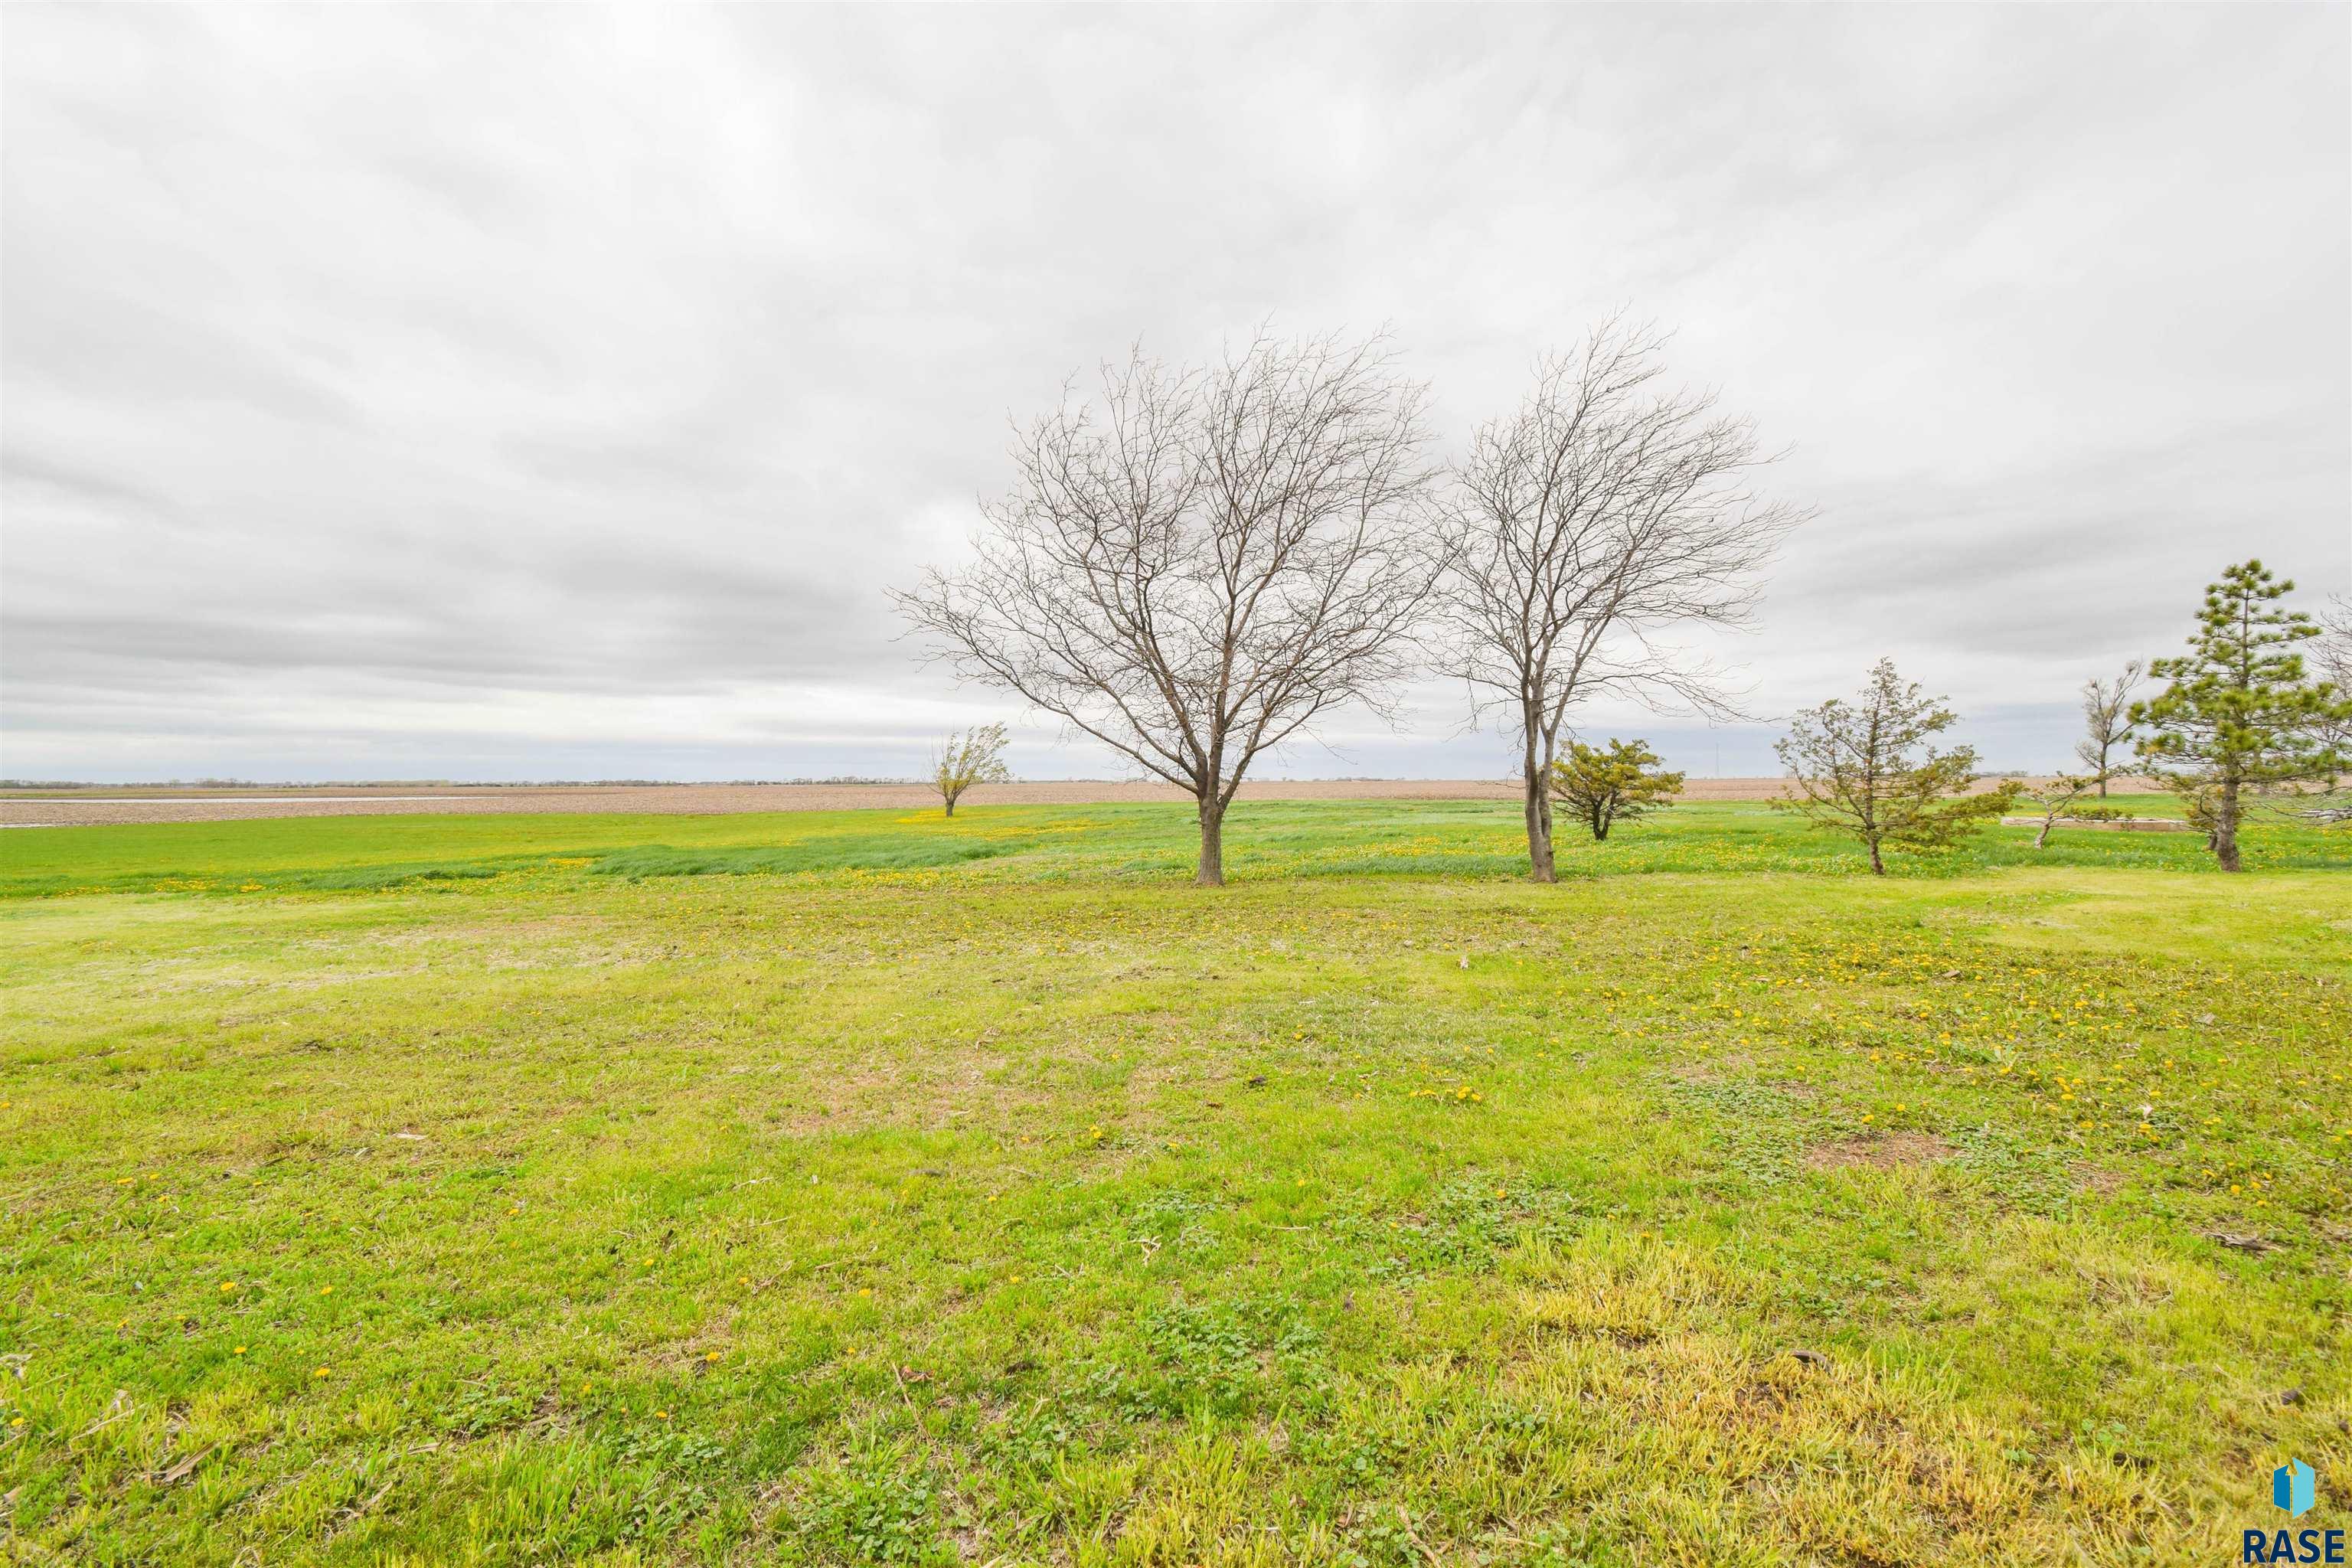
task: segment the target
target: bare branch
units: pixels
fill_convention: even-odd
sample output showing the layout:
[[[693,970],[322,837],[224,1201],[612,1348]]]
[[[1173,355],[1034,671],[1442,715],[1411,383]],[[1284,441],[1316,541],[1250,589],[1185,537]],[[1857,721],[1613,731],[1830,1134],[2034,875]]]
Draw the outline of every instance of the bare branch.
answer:
[[[1124,364],[1104,366],[1095,403],[1075,401],[1018,430],[1013,493],[984,509],[974,564],[957,574],[932,572],[894,602],[961,675],[1014,691],[1200,802],[1202,883],[1222,882],[1222,816],[1253,761],[1339,706],[1360,701],[1381,711],[1389,688],[1411,672],[1417,650],[1411,636],[1443,563],[1427,514],[1433,473],[1424,458],[1423,388],[1397,376],[1383,340],[1279,342],[1263,333],[1207,368],[1171,367],[1134,351]]]
[[[1747,625],[1758,602],[1760,573],[1809,511],[1759,498],[1749,487],[1754,471],[1775,459],[1759,448],[1750,422],[1717,412],[1713,395],[1657,390],[1664,338],[1654,328],[1611,319],[1595,327],[1577,353],[1542,360],[1535,388],[1517,414],[1480,427],[1456,473],[1445,538],[1451,563],[1442,604],[1445,670],[1470,687],[1474,715],[1498,714],[1519,738],[1531,858],[1538,879],[1552,879],[1550,812],[1544,784],[1570,711],[1604,696],[1628,698],[1659,711],[1685,710],[1720,720],[1741,716],[1722,671],[1666,639],[1683,626]]]
[[[2137,727],[2131,716],[2133,694],[2147,673],[2145,662],[2133,658],[2113,679],[2092,679],[2081,689],[2086,733],[2075,749],[2076,758],[2094,773],[2098,795],[2104,797],[2115,771],[2111,764],[2112,752],[2134,738]]]

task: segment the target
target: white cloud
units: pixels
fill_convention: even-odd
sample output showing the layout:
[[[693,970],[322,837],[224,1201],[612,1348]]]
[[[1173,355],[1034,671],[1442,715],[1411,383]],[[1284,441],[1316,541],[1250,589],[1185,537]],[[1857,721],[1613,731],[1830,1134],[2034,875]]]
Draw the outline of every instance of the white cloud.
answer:
[[[2283,7],[964,10],[362,6],[11,7],[5,16],[5,772],[21,775],[755,775],[902,771],[935,728],[1008,708],[913,664],[881,589],[961,549],[975,498],[1005,483],[1004,424],[1137,335],[1181,356],[1269,317],[1298,328],[1391,323],[1414,370],[1434,380],[1446,438],[1515,400],[1530,359],[1621,302],[1680,327],[1675,363],[1794,447],[1778,486],[1823,508],[1778,573],[1760,634],[1735,644],[1769,714],[1850,689],[1879,653],[1962,703],[1998,762],[2056,761],[2084,675],[2178,641],[2207,576],[2256,552],[2321,595],[2352,586],[2352,177],[2342,11]],[[1454,694],[1433,688],[1402,738],[1356,726],[1287,759],[1300,772],[1496,773],[1492,738],[1458,736]],[[1717,739],[1637,715],[1593,714],[1594,726],[1642,726],[1704,770]],[[1110,773],[1109,758],[1026,734],[1029,772]],[[1761,763],[1761,731],[1724,742]]]

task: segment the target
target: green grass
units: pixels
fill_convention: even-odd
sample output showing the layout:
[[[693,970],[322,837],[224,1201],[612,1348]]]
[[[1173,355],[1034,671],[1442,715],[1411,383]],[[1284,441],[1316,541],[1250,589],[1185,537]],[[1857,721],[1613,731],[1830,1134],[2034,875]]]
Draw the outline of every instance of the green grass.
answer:
[[[2007,833],[1876,880],[1852,849],[1758,808],[1686,806],[1571,852],[1561,888],[1516,882],[1507,805],[1257,805],[1235,814],[1227,890],[1184,887],[1192,825],[1179,809],[1118,807],[752,817],[375,817],[15,832],[0,837],[0,1546],[22,1562],[2035,1563],[2234,1562],[2240,1529],[2269,1526],[2268,1470],[2293,1453],[2320,1470],[2324,1526],[2352,1494],[2352,838],[2265,826],[2238,879],[2207,870],[2194,837]]]
[[[961,816],[875,811],[712,816],[399,816],[299,818],[13,832],[0,837],[0,898],[101,892],[359,891],[446,880],[584,871],[636,878],[680,875],[835,873],[840,879],[929,869],[981,869],[991,880],[1164,879],[1191,874],[1198,835],[1188,810],[1160,805],[966,808]],[[1366,803],[1254,804],[1237,808],[1228,830],[1227,868],[1233,878],[1414,874],[1507,880],[1525,874],[1525,846],[1515,806],[1489,802]],[[1685,805],[1593,844],[1562,826],[1560,870],[1563,877],[1764,871],[1866,875],[1867,864],[1851,842],[1758,805]],[[1946,878],[2004,867],[2137,868],[2208,873],[2212,860],[2197,834],[2134,834],[2062,828],[2038,851],[2030,828],[1992,828],[1953,855],[1889,858],[1894,876]],[[2352,834],[2268,817],[2246,834],[2246,863],[2254,869],[2329,869],[2352,866]],[[2145,816],[2179,816],[2179,805],[2168,796],[2116,796],[2114,804]]]

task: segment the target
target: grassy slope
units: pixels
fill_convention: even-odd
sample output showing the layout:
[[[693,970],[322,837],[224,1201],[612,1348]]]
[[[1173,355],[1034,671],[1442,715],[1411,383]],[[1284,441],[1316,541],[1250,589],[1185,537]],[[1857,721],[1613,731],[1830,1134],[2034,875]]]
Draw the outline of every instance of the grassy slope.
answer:
[[[1510,883],[1507,807],[1256,806],[1234,828],[1236,887],[1213,895],[1170,884],[1190,825],[1163,807],[973,811],[950,826],[901,818],[352,818],[5,835],[0,892],[139,889],[7,903],[0,1065],[0,1484],[13,1552],[84,1561],[704,1560],[992,1557],[1121,1561],[1991,1562],[2216,1560],[2263,1518],[2268,1468],[2294,1451],[2322,1470],[2323,1523],[2352,1486],[2346,1307],[2352,1229],[2352,881],[2336,869],[2192,875],[2194,838],[2076,835],[2037,859],[2010,834],[1925,876],[1854,878],[1853,854],[1759,810],[1685,807],[1576,861],[1595,877],[1548,890]],[[2345,865],[2340,837],[2258,838],[2269,864]],[[656,875],[748,865],[788,875]]]

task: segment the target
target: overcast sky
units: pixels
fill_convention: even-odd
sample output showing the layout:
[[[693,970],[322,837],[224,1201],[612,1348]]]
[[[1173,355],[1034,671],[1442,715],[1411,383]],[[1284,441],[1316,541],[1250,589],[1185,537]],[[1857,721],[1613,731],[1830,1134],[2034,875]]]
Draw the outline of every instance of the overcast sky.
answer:
[[[2338,6],[1163,8],[9,5],[5,10],[0,773],[40,778],[768,777],[910,773],[937,731],[1018,710],[912,659],[883,591],[964,552],[978,497],[1007,484],[1006,420],[1053,403],[1066,376],[1140,339],[1170,358],[1201,357],[1265,318],[1296,331],[1390,326],[1448,446],[1521,395],[1532,360],[1618,305],[1677,328],[1670,362],[1791,448],[1771,488],[1820,511],[1774,574],[1761,628],[1735,645],[1767,715],[1851,690],[1881,653],[1958,704],[1990,764],[2046,765],[2064,756],[2084,677],[2179,643],[2208,578],[2249,553],[2299,579],[2308,608],[2352,587],[2352,13]],[[1291,774],[1486,775],[1509,766],[1497,737],[1463,732],[1459,691],[1430,687],[1403,733],[1352,721],[1281,761]],[[1769,772],[1769,723],[1730,730],[1601,711],[1590,729],[1646,735],[1696,772]],[[1028,776],[1113,776],[1117,759],[1027,719],[1013,762]]]

